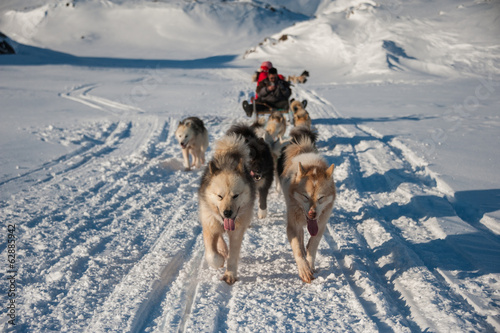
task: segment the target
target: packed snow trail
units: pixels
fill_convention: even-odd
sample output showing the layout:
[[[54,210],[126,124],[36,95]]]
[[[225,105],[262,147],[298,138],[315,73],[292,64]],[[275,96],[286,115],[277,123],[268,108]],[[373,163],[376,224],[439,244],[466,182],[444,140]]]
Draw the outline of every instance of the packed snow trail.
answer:
[[[179,148],[173,135],[179,119],[145,115],[102,98],[89,98],[87,84],[59,95],[80,102],[93,103],[119,119],[81,130],[94,135],[82,135],[81,147],[40,167],[3,182],[0,186],[20,186],[20,190],[0,206],[1,217],[18,226],[20,257],[20,321],[16,331],[120,332],[275,331],[384,332],[459,331],[484,332],[498,330],[498,290],[490,290],[486,281],[498,273],[499,241],[494,235],[467,224],[459,218],[443,192],[440,180],[397,139],[383,136],[361,123],[342,121],[341,112],[313,91],[296,87],[296,98],[307,99],[314,126],[319,133],[318,150],[334,165],[338,194],[333,213],[318,251],[316,280],[306,285],[300,280],[286,235],[284,201],[273,185],[268,201],[268,217],[260,220],[255,217],[244,238],[239,268],[239,281],[231,287],[220,281],[223,271],[207,267],[198,215],[197,191],[201,170],[183,172]],[[210,142],[223,135],[232,122],[243,120],[243,111],[234,117],[200,115],[210,134]],[[39,134],[42,138],[60,135],[65,140],[70,133],[52,128]],[[478,251],[485,254],[482,260],[474,261]],[[232,89],[244,91],[244,85]]]

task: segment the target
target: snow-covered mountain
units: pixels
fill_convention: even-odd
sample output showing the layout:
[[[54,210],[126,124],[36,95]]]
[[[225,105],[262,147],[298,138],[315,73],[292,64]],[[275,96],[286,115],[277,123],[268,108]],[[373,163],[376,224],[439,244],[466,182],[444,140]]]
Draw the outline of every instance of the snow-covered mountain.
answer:
[[[500,177],[497,170],[500,163],[500,3],[496,1],[366,1],[346,0],[284,1],[226,0],[171,1],[121,0],[5,0],[0,3],[0,29],[17,54],[0,56],[0,216],[4,226],[0,279],[10,282],[0,297],[5,309],[0,319],[2,331],[33,332],[173,332],[268,331],[353,332],[500,332]],[[198,115],[208,128],[211,146],[235,122],[249,122],[240,105],[254,93],[251,74],[267,59],[285,76],[310,71],[309,82],[292,86],[294,99],[308,99],[308,108],[319,136],[318,149],[334,165],[338,197],[318,254],[316,279],[310,284],[301,283],[286,235],[283,195],[272,188],[267,219],[254,219],[243,241],[238,282],[231,287],[219,280],[222,273],[206,266],[196,197],[202,170],[183,172],[181,153],[173,134],[180,119]]]

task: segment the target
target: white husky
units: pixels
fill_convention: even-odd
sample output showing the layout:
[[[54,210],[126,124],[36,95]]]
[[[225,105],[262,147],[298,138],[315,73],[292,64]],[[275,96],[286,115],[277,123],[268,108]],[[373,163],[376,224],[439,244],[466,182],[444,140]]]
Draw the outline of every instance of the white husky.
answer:
[[[199,213],[203,231],[203,236],[205,247],[205,257],[210,266],[217,268],[223,267],[227,258],[227,267],[222,279],[231,286],[237,279],[237,270],[240,251],[244,233],[250,224],[252,218],[254,203],[256,196],[256,186],[249,169],[250,151],[243,136],[232,134],[225,136],[216,142],[216,147],[213,159],[208,164],[202,177],[199,192]],[[223,233],[227,233],[229,240],[229,250],[223,237]]]
[[[202,120],[196,117],[190,117],[180,121],[176,131],[175,136],[182,148],[183,162],[185,169],[189,170],[193,167],[200,168],[205,162],[205,153],[209,142],[208,133]],[[192,158],[192,163],[189,162],[189,154]]]

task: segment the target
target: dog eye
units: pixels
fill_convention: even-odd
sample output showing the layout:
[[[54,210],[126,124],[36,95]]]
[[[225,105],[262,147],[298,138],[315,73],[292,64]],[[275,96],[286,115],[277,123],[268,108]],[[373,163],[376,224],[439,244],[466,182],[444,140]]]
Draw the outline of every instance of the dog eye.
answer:
[[[240,194],[235,194],[233,197],[233,199],[236,199],[239,195]]]
[[[223,198],[223,196],[219,195],[218,196],[219,200],[222,200]]]
[[[320,203],[322,203],[324,201],[325,197],[326,196],[323,196],[319,198],[318,201]]]
[[[305,200],[309,200],[309,197],[307,195],[303,194],[301,194],[304,198]]]

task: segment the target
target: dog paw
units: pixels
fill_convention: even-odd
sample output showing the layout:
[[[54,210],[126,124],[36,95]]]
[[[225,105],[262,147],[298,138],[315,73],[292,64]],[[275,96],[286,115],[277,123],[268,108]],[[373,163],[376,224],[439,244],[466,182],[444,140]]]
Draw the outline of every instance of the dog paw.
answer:
[[[267,214],[267,209],[265,209],[263,210],[259,208],[258,213],[258,218],[261,219],[266,218]]]
[[[230,285],[234,284],[237,280],[236,275],[232,272],[226,271],[223,276],[222,279],[224,281],[229,285]]]
[[[224,262],[225,260],[223,256],[218,253],[206,253],[205,257],[209,265],[214,268],[220,268],[224,266]]]
[[[299,277],[306,283],[310,283],[315,279],[313,275],[313,270],[306,264],[302,265],[301,264],[298,268],[299,272]]]

